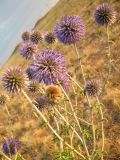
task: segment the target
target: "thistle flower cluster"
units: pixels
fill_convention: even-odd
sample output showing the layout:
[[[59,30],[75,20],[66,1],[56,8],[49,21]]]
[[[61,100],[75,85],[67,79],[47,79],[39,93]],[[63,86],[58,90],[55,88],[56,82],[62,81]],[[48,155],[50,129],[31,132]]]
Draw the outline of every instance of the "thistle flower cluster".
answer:
[[[51,103],[57,103],[62,99],[63,95],[60,87],[56,85],[51,85],[47,87],[46,90],[46,96]]]
[[[0,106],[4,106],[6,104],[8,99],[9,99],[6,95],[2,94],[0,94]]]
[[[29,80],[33,80],[34,76],[33,78],[33,72],[31,68],[29,66],[25,71],[26,74],[29,79]]]
[[[30,42],[34,44],[39,44],[42,40],[43,39],[41,34],[40,31],[36,30],[32,30],[31,34],[30,35]]]
[[[29,92],[34,93],[39,93],[40,91],[40,84],[36,81],[31,81],[28,86],[28,88]]]
[[[56,42],[56,38],[54,33],[52,32],[48,32],[44,37],[45,42],[49,44],[54,44]]]
[[[29,42],[24,42],[26,43],[22,43],[20,49],[20,54],[26,59],[31,59],[32,58],[34,54],[36,54],[38,50],[37,46]]]
[[[84,89],[85,93],[86,93],[90,96],[97,96],[101,94],[102,90],[102,85],[101,81],[96,79],[91,79],[93,80],[89,80],[86,85],[85,87],[85,91]]]
[[[29,39],[30,33],[26,31],[27,32],[23,32],[22,35],[22,39],[24,42],[29,41]]]
[[[37,97],[33,103],[38,109],[42,111],[48,108],[49,104],[50,104],[47,98],[43,96],[38,96],[40,97]]]
[[[66,62],[64,58],[61,53],[52,51],[50,50],[46,50],[42,52],[40,56],[39,54],[37,57],[30,66],[30,68],[32,72],[32,78],[33,76],[35,80],[36,79],[39,83],[43,82],[47,85],[53,84],[57,84],[58,79],[59,80],[63,80],[62,81],[65,86],[64,81],[66,79],[61,79],[61,76],[62,78],[63,74],[65,74],[67,70],[66,66]]]
[[[35,59],[34,59],[24,72],[22,68],[18,67],[9,68],[3,75],[2,79],[2,83],[5,90],[6,90],[10,93],[16,93],[27,88],[30,93],[40,93],[40,83],[46,84],[44,94],[30,101],[29,97],[27,97],[27,94],[23,91],[28,99],[30,103],[33,103],[40,110],[48,109],[48,107],[58,103],[62,100],[63,96],[62,90],[65,94],[73,112],[71,115],[75,116],[74,107],[72,107],[72,102],[69,98],[67,94],[64,90],[65,89],[67,90],[71,85],[71,81],[67,73],[67,68],[66,61],[64,57],[60,52],[56,51],[48,50],[44,50],[39,54],[37,47],[42,40],[42,34],[37,30],[33,30],[31,33],[27,32],[22,33],[22,37],[23,43],[21,44],[20,53],[25,59],[31,59],[35,55]],[[65,16],[59,21],[57,23],[55,27],[54,32],[49,32],[45,35],[44,39],[46,43],[51,44],[55,43],[56,38],[61,42],[67,45],[74,44],[79,41],[84,37],[85,31],[85,26],[83,20],[78,16]],[[95,21],[100,25],[106,26],[115,22],[116,14],[111,5],[107,3],[104,3],[96,8],[94,15]],[[101,81],[97,79],[92,79],[87,81],[84,89],[84,93],[90,97],[100,96],[103,87]],[[14,138],[10,138],[3,143],[3,150],[6,155],[14,155],[19,150],[20,146],[20,142]],[[6,104],[7,98],[4,94],[0,94],[0,105],[3,106]],[[74,130],[74,133],[77,133],[77,130]],[[46,123],[47,120],[43,118]],[[79,135],[83,137],[83,134]],[[63,113],[61,113],[61,111],[59,115]],[[76,121],[76,116],[75,119]],[[69,117],[68,120],[69,122]],[[77,123],[78,125],[78,120]]]
[[[77,16],[67,16],[63,17],[60,21],[59,20],[55,28],[55,32],[56,36],[58,39],[59,40],[63,43],[66,44],[73,44],[77,42],[82,39],[85,33],[85,26],[81,18]]]
[[[96,9],[94,13],[94,16],[96,23],[100,24],[98,25],[104,25],[102,26],[106,25],[106,26],[111,24],[115,22],[116,18],[116,13],[113,8],[111,4],[107,3],[102,3],[104,4],[99,5]]]
[[[2,78],[2,83],[4,88],[10,93],[16,93],[20,91],[21,89],[25,88],[28,84],[28,79],[22,68],[18,67],[13,67],[15,68],[9,68],[4,74]]]
[[[6,155],[10,156],[15,155],[18,150],[20,149],[20,142],[14,138],[10,138],[6,140],[3,144],[2,149],[3,147],[3,151]]]

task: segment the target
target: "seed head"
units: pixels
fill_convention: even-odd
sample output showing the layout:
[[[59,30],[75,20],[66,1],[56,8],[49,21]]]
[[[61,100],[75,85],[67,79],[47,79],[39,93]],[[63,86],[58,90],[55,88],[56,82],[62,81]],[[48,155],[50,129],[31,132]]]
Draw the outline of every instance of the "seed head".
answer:
[[[90,96],[95,96],[100,95],[100,94],[102,91],[102,85],[100,80],[92,79],[93,80],[89,80],[86,85],[85,90],[84,89],[85,93],[86,93]]]

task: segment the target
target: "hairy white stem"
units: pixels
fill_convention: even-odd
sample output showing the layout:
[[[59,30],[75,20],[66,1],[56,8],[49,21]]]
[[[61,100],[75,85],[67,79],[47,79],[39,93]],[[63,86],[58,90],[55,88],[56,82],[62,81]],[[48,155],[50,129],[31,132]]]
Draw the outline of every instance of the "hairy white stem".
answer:
[[[105,143],[105,139],[104,130],[104,117],[102,109],[101,104],[99,100],[98,96],[96,96],[97,101],[99,106],[101,119],[101,125],[102,139],[102,153],[101,160],[103,160],[103,155]]]
[[[78,151],[69,144],[66,142],[64,140],[56,131],[55,129],[54,131],[54,129],[50,124],[46,118],[38,108],[34,105],[32,101],[24,91],[22,90],[23,95],[25,96],[28,101],[33,107],[43,120],[47,125],[51,131],[55,134],[58,139],[64,142],[64,144],[72,150],[78,155],[82,157],[84,159],[86,158]]]
[[[85,94],[90,110],[91,108],[91,121],[92,125],[93,139],[93,151],[94,151],[96,147],[96,143],[95,130],[93,118],[93,109],[92,109],[90,101],[87,93]],[[84,82],[84,86],[86,86],[86,79],[83,67],[80,56],[78,52],[78,50],[76,44],[75,45],[75,49],[77,56],[79,60],[79,62],[81,69],[82,74]]]

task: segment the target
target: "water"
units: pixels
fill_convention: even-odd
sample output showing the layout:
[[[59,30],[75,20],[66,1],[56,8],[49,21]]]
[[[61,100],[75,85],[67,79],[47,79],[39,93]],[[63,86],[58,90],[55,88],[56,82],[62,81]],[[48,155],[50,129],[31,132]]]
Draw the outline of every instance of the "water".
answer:
[[[19,41],[20,43],[21,37],[21,33],[24,31],[30,31],[34,26],[38,19],[39,19],[47,13],[50,9],[53,6],[59,1],[57,0],[0,0],[0,66],[3,65],[8,58],[11,54],[16,46]]]

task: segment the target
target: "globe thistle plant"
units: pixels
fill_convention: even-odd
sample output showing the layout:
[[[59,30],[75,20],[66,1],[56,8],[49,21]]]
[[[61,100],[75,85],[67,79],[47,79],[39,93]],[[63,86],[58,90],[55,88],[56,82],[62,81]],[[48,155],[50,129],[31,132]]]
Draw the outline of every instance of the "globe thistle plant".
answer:
[[[29,42],[24,42],[26,43],[22,43],[20,49],[20,54],[26,59],[31,59],[32,58],[35,53],[36,55],[36,53],[38,50],[37,46]]]
[[[0,94],[0,106],[4,106],[7,102],[8,98],[6,95],[2,94]]]
[[[29,40],[29,32],[25,31],[27,32],[23,32],[22,35],[22,39],[24,42]]]
[[[100,25],[104,26],[105,25],[106,26],[111,24],[115,22],[116,18],[116,13],[113,8],[111,4],[107,3],[102,3],[104,4],[99,5],[96,9],[94,13],[94,17],[97,24],[98,23]]]
[[[101,94],[102,90],[102,84],[100,80],[92,79],[93,80],[89,80],[86,85],[85,88],[84,92],[88,94],[90,96],[97,96]]]
[[[28,79],[22,68],[18,67],[13,67],[15,68],[10,68],[3,74],[2,81],[3,87],[10,93],[16,93],[20,91],[20,90],[25,88],[28,84]]]
[[[72,83],[68,75],[67,74],[63,74],[58,77],[58,81],[57,85],[61,85],[65,90],[68,90],[71,86]]]
[[[43,96],[38,96],[40,97],[37,97],[33,103],[38,109],[42,111],[43,110],[48,108],[49,102],[47,98]]]
[[[48,32],[44,37],[45,42],[48,44],[54,44],[56,42],[56,38],[53,32]]]
[[[28,67],[25,72],[26,72],[26,74],[29,79],[29,80],[33,80],[34,76],[33,78],[33,72],[31,68],[29,67]]]
[[[6,155],[10,156],[15,155],[18,150],[20,149],[20,142],[14,138],[10,138],[6,140],[3,144],[2,149],[3,147],[3,151]]]
[[[39,54],[36,59],[30,66],[30,67],[32,71],[33,77],[40,82],[44,82],[46,85],[55,84],[57,83],[57,80],[60,76],[61,75],[65,73],[66,73],[66,63],[64,58],[60,53],[49,50],[46,50],[42,52],[40,56]]]
[[[31,34],[30,35],[30,41],[34,44],[40,44],[38,43],[42,41],[42,36],[40,32],[41,31],[36,30],[32,30]]]
[[[40,84],[36,81],[31,81],[28,86],[28,88],[29,92],[34,93],[39,93],[40,91]]]
[[[55,28],[55,32],[56,36],[58,39],[59,40],[63,43],[66,44],[74,44],[81,39],[82,39],[85,33],[85,26],[82,20],[79,16],[66,16],[62,18],[57,24]]]
[[[49,100],[51,102],[56,103],[57,101],[57,103],[62,99],[63,95],[60,87],[56,85],[51,85],[47,87],[46,90],[46,96]]]

